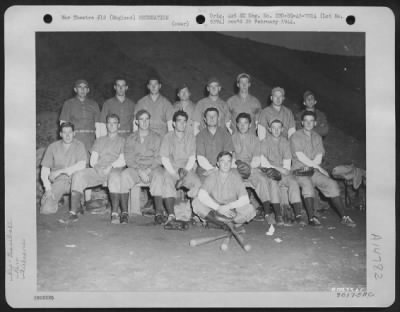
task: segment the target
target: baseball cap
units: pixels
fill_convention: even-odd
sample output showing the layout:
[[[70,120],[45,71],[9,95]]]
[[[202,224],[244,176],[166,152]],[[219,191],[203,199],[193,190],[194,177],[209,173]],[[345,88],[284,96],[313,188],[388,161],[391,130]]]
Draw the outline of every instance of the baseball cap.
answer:
[[[88,88],[89,86],[89,85],[87,81],[88,80],[83,79],[79,79],[75,81],[74,86],[75,87],[79,86],[81,84],[85,84]]]
[[[238,83],[241,78],[246,78],[250,81],[251,80],[251,76],[249,74],[245,73],[241,73],[237,76],[236,80]]]
[[[282,88],[278,86],[276,87],[274,87],[271,91],[271,95],[275,94],[274,93],[274,92],[279,91],[283,94],[281,95],[285,95],[285,90]]]
[[[314,93],[312,91],[309,90],[305,91],[305,92],[303,96],[303,97],[305,101],[307,97],[311,95],[315,97]]]
[[[207,85],[211,85],[210,84],[215,82],[219,84],[220,84],[220,80],[219,82],[218,78],[214,77],[212,77],[208,79],[207,84]]]
[[[283,125],[283,121],[281,119],[277,118],[274,119],[269,122],[269,127],[271,127],[271,126],[274,122],[278,122],[281,123],[282,127]]]
[[[186,88],[189,90],[189,86],[187,84],[183,83],[184,84],[179,85],[177,89],[176,90],[177,94],[178,93],[182,90]]]

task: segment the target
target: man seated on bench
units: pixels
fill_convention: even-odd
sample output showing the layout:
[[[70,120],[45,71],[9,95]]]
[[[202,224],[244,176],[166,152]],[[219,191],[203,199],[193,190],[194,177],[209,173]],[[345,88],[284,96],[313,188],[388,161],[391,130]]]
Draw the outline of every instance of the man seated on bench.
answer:
[[[257,195],[261,201],[265,211],[270,204],[270,199],[268,182],[258,169],[260,165],[260,140],[251,130],[251,122],[252,122],[250,114],[246,113],[239,113],[236,119],[237,131],[232,135],[232,139],[234,148],[234,158],[237,160],[243,161],[251,167],[251,173],[248,180],[254,188]],[[255,220],[264,221],[264,215],[263,211],[258,211]]]
[[[201,218],[212,223],[223,226],[225,223],[230,222],[239,226],[253,219],[256,214],[255,208],[250,203],[247,191],[241,177],[236,170],[231,170],[233,157],[230,152],[224,151],[218,154],[217,159],[218,170],[211,173],[205,180],[199,191],[198,197],[193,202],[193,211]]]
[[[120,175],[121,171],[125,166],[123,154],[123,150],[125,139],[118,134],[119,124],[119,116],[115,114],[109,114],[106,118],[107,135],[96,139],[91,151],[90,164],[91,168],[86,168],[77,172],[72,176],[71,191],[71,207],[68,221],[73,222],[78,220],[77,213],[81,211],[80,201],[83,193],[86,188],[104,184],[108,182],[108,186],[110,194],[114,194],[119,191],[120,185],[114,185],[110,182],[112,175]],[[127,212],[121,216],[121,223],[127,223],[128,216]],[[111,195],[112,205],[116,202],[115,196]],[[113,180],[118,182],[118,179]]]
[[[176,111],[173,116],[173,123],[174,131],[167,133],[162,140],[160,151],[161,161],[163,166],[162,170],[156,171],[151,182],[150,193],[157,198],[162,198],[166,210],[168,214],[168,219],[164,225],[164,229],[179,230],[184,229],[181,222],[176,221],[174,209],[176,196],[177,195],[176,184],[180,178],[179,173],[179,169],[183,169],[190,175],[198,179],[194,172],[196,145],[194,133],[186,131],[188,116],[186,112],[182,111]],[[155,200],[156,211],[162,211],[161,201]]]
[[[121,211],[128,211],[129,191],[138,184],[150,185],[155,172],[161,169],[161,163],[159,153],[161,142],[161,138],[159,134],[150,129],[150,124],[151,114],[146,110],[142,109],[136,113],[135,122],[138,130],[129,136],[126,140],[124,151],[124,157],[128,168],[121,173],[121,187],[120,191],[121,201]],[[162,199],[161,196],[154,196],[154,200],[156,209],[155,222],[157,224],[163,223]],[[114,224],[119,224],[118,211],[113,210],[111,221]]]
[[[47,214],[56,213],[58,209],[58,203],[59,201],[65,193],[70,193],[71,185],[71,177],[74,172],[84,169],[87,162],[87,152],[83,143],[74,138],[75,136],[74,125],[70,122],[63,122],[60,127],[60,134],[61,140],[59,140],[50,144],[47,149],[42,160],[41,177],[45,190],[45,192],[41,200],[40,213]]]

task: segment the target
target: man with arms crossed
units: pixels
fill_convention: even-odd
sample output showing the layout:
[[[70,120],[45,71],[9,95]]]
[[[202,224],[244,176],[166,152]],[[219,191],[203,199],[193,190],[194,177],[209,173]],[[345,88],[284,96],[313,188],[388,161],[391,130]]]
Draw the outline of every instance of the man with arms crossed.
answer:
[[[125,163],[123,155],[123,150],[125,139],[118,135],[119,122],[119,118],[116,114],[107,115],[107,135],[99,138],[95,142],[91,151],[90,164],[91,168],[87,168],[77,172],[72,176],[71,193],[71,207],[69,219],[70,222],[77,221],[78,219],[77,213],[80,209],[80,201],[82,194],[86,188],[103,184],[107,182],[110,194],[116,194],[120,189],[120,184],[114,185],[110,181],[119,181],[119,179],[113,179],[112,174],[120,175],[121,170],[125,167]],[[128,215],[122,214],[121,217],[121,223],[128,223]],[[116,201],[113,195],[111,195],[111,202],[114,207]]]
[[[352,227],[356,226],[352,219],[345,214],[344,208],[340,196],[340,191],[337,182],[330,178],[328,173],[320,166],[325,152],[321,136],[313,130],[316,124],[315,113],[310,111],[305,111],[302,117],[302,124],[303,128],[295,132],[290,139],[291,149],[293,157],[293,170],[299,169],[303,167],[311,167],[315,169],[312,177],[304,176],[295,176],[302,190],[302,191],[307,208],[308,205],[310,211],[314,211],[314,187],[317,187],[326,197],[330,199],[334,207],[340,215],[342,224]],[[318,219],[314,216],[309,214],[310,221],[319,223]]]
[[[45,153],[41,163],[41,179],[43,183],[45,191],[41,201],[40,213],[44,214],[48,214],[57,212],[59,201],[65,193],[70,193],[71,183],[71,178],[72,174],[85,168],[87,161],[87,153],[83,143],[75,139],[74,126],[71,122],[66,122],[61,124],[60,131],[60,135],[61,139],[49,145]]]

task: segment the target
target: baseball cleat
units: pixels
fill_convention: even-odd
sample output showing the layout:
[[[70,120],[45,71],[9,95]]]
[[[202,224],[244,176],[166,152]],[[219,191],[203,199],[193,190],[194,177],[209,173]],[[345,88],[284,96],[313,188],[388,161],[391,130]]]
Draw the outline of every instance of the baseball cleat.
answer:
[[[127,213],[122,213],[120,217],[120,223],[123,224],[128,224],[129,221],[128,220],[129,218]]]
[[[309,221],[309,225],[317,227],[321,227],[322,225],[319,220],[316,216],[313,216]]]
[[[112,213],[111,218],[111,224],[120,224],[120,218],[118,214],[119,213]]]
[[[342,221],[341,219],[341,224],[351,227],[356,227],[356,223],[348,216],[343,216]]]

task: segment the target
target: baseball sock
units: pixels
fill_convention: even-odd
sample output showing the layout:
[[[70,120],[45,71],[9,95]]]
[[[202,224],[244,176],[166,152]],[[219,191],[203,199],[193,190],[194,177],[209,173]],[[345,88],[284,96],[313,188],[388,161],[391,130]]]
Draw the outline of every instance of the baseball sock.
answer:
[[[302,211],[302,203],[300,202],[296,202],[298,203],[292,203],[292,204],[295,214],[296,217],[302,214],[301,209]]]
[[[174,215],[174,208],[175,202],[175,198],[171,197],[167,198],[164,198],[164,205],[167,211],[168,215]]]
[[[336,196],[338,197],[332,197],[331,200],[334,207],[336,209],[342,219],[345,214],[343,204],[341,200],[340,196]]]
[[[121,213],[128,213],[128,205],[129,197],[129,193],[122,193],[121,192],[120,197]]]
[[[111,193],[110,191],[109,196],[110,194],[110,199],[111,203],[112,213],[118,213],[119,210],[120,200],[121,197],[119,193]]]
[[[81,202],[80,202],[82,195],[83,194],[77,191],[71,191],[71,202],[70,200],[71,207],[70,211],[72,214],[76,214],[81,207]]]
[[[306,197],[305,199],[304,197],[305,206],[309,220],[310,219],[314,216],[314,198],[312,197]]]
[[[153,199],[154,200],[155,212],[156,215],[163,215],[163,200],[161,196],[154,196]]]
[[[278,203],[272,203],[272,205],[275,215],[275,217],[280,217],[282,216],[280,204]]]
[[[265,215],[269,215],[272,212],[270,202],[268,201],[266,201],[262,203],[264,212]]]

